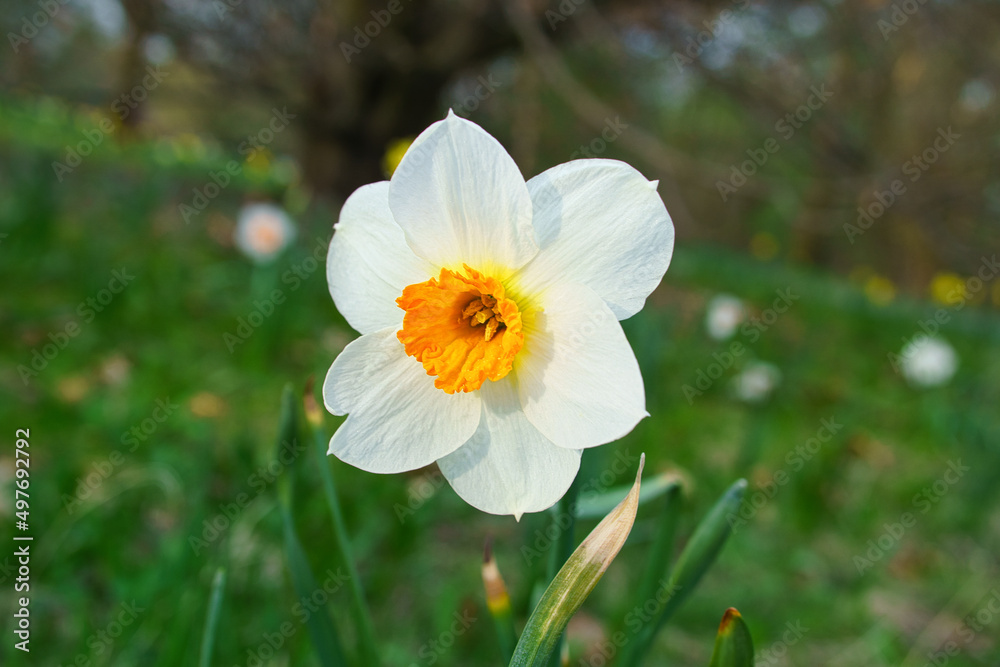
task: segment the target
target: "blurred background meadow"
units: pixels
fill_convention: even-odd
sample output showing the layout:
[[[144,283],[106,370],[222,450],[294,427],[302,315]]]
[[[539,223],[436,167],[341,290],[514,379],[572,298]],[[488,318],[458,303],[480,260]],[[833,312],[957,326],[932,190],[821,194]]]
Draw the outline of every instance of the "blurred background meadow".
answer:
[[[630,482],[642,451],[647,475],[680,474],[685,486],[678,550],[697,521],[736,478],[747,477],[749,489],[719,561],[657,639],[645,665],[707,665],[718,621],[727,606],[740,609],[755,639],[758,665],[1000,665],[1000,101],[1000,8],[990,3],[931,0],[694,1],[252,0],[39,0],[0,7],[0,276],[3,282],[0,421],[6,430],[0,457],[4,665],[196,665],[216,570],[225,567],[211,665],[320,665],[307,620],[325,614],[351,648],[356,632],[319,470],[332,467],[384,665],[501,665],[479,577],[483,545],[491,537],[520,628],[545,567],[547,515],[495,518],[463,504],[434,468],[393,476],[372,475],[319,457],[310,445],[276,450],[283,386],[300,396],[354,336],[326,291],[325,254],[340,205],[357,186],[386,178],[410,139],[451,109],[495,134],[529,177],[568,159],[598,157],[626,160],[658,185],[678,233],[673,264],[642,312],[623,324],[642,367],[650,416],[622,441],[586,452],[579,480],[601,490]],[[571,664],[613,664],[608,638],[622,626],[657,525],[657,504],[642,505],[629,541],[570,627]],[[30,428],[31,654],[15,650],[15,436]],[[285,501],[322,595],[304,601],[290,575],[281,506]],[[236,242],[240,218],[265,220],[256,236]],[[577,540],[597,522],[580,521]]]

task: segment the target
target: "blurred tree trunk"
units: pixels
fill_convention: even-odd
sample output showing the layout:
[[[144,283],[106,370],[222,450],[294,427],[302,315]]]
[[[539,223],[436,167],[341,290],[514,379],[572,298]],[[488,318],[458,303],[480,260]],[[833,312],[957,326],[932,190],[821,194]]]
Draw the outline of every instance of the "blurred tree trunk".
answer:
[[[390,140],[418,135],[431,121],[440,119],[439,105],[442,92],[450,77],[449,72],[406,75],[391,71],[385,71],[359,80],[354,94],[343,95],[328,78],[314,81],[309,90],[309,99],[300,118],[302,149],[302,163],[307,183],[316,191],[329,194],[351,192],[361,185],[386,178],[382,169],[382,159]],[[341,97],[357,99],[361,111],[344,116],[335,112]]]
[[[144,47],[147,37],[155,33],[158,22],[156,4],[140,0],[120,0],[126,15],[128,26],[124,51],[121,62],[118,90],[126,94],[140,84],[146,75],[147,60],[144,51]],[[130,130],[138,127],[142,122],[144,105],[136,104],[134,108],[125,103],[125,106],[112,106],[113,110],[120,115],[116,118],[125,130]],[[131,132],[125,132],[124,136],[129,136]]]

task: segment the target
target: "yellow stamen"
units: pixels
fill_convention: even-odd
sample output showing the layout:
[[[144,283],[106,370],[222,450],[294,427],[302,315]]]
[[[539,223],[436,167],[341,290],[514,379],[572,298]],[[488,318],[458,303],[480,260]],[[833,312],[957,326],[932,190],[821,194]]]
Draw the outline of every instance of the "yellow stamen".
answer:
[[[476,299],[469,304],[464,310],[462,315],[463,319],[472,317],[475,313],[481,310],[485,307],[481,299]]]
[[[443,268],[438,278],[406,287],[396,303],[406,312],[402,329],[396,334],[407,354],[421,362],[428,375],[437,376],[434,385],[447,393],[475,391],[487,380],[498,380],[510,373],[514,357],[523,345],[521,314],[516,303],[506,296],[504,286],[496,279],[484,275],[465,265],[464,274]]]
[[[486,323],[485,336],[485,341],[488,342],[492,339],[496,332],[500,324],[497,317],[493,317]]]

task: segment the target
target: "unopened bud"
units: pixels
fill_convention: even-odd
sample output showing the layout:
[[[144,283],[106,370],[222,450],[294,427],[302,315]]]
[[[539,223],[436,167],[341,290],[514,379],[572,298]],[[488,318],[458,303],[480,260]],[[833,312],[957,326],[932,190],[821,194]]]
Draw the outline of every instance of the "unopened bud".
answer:
[[[510,613],[510,601],[508,592],[492,552],[491,543],[487,542],[484,554],[484,562],[482,568],[482,574],[488,607],[493,616]]]

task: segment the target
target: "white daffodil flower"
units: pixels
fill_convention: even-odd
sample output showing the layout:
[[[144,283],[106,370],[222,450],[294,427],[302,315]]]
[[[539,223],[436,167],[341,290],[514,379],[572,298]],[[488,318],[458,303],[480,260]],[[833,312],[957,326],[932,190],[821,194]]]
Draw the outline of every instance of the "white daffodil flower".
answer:
[[[251,259],[260,263],[268,263],[277,257],[296,237],[296,228],[285,212],[278,206],[267,203],[255,203],[244,206],[240,212],[235,233],[235,244]]]
[[[949,381],[956,371],[958,363],[958,357],[953,347],[942,339],[935,337],[919,337],[907,344],[899,354],[902,358],[901,369],[904,376],[913,386],[930,387],[941,385]]]
[[[328,254],[328,282],[335,305],[360,335],[339,354],[326,377],[322,394],[330,413],[349,416],[331,439],[329,452],[349,464],[375,473],[395,473],[420,468],[436,461],[453,488],[466,502],[487,513],[515,515],[547,509],[566,492],[579,469],[582,450],[624,437],[646,414],[642,376],[619,321],[638,312],[669,266],[674,240],[673,226],[655,185],[626,163],[603,159],[577,160],[554,167],[526,183],[513,160],[493,137],[475,124],[452,114],[427,128],[411,145],[390,180],[361,187],[345,202]]]

